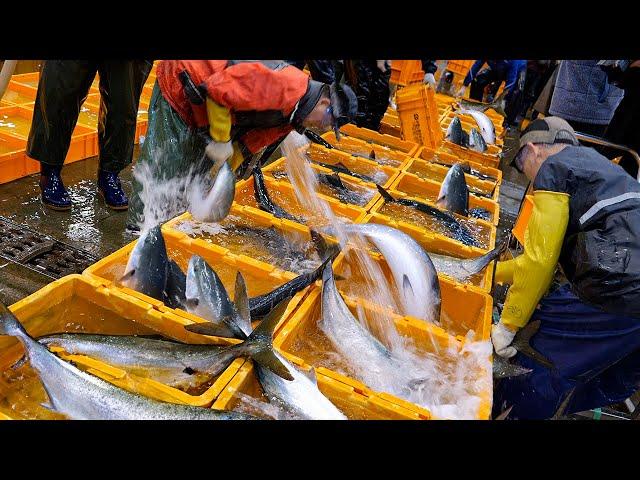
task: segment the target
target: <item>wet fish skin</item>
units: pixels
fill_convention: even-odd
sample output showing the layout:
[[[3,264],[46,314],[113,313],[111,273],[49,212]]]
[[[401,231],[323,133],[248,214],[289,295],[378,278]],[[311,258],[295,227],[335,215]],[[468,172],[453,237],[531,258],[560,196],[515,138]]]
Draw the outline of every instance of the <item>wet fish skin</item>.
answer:
[[[494,124],[484,112],[477,110],[461,109],[457,113],[468,115],[474,118],[475,121],[479,128],[479,132],[483,138],[486,144],[495,144],[496,137]]]
[[[320,182],[321,183],[328,186],[335,192],[337,197],[342,203],[350,204],[362,205],[367,202],[363,202],[361,196],[347,187],[337,173],[330,175],[321,173],[317,175]]]
[[[159,224],[141,235],[138,240],[129,257],[124,274],[120,281],[122,285],[159,300],[163,300],[166,288],[167,277],[169,269],[169,260],[167,255],[166,247]]]
[[[472,110],[477,111],[484,112],[489,109],[493,109],[499,114],[506,117],[506,113],[504,109],[506,92],[504,90],[499,96],[495,98],[493,102],[489,103],[484,103],[466,99],[460,98],[457,102],[458,106],[462,109],[467,110]]]
[[[272,214],[277,218],[283,218],[304,224],[305,221],[287,212],[281,207],[273,202],[269,196],[261,169],[258,166],[253,169],[254,187],[254,191],[256,200],[259,206],[262,210]]]
[[[382,254],[390,268],[402,300],[403,306],[406,314],[428,321],[435,322],[439,321],[441,304],[440,287],[436,270],[429,256],[415,240],[408,235],[394,228],[377,224],[351,224],[347,226],[347,230],[361,234],[371,241]]]
[[[465,147],[469,147],[469,137],[463,129],[459,118],[456,116],[450,123],[447,130],[446,134],[446,138],[450,140],[453,143]]]
[[[171,308],[181,308],[186,302],[185,290],[186,282],[186,276],[174,260],[169,260],[169,265],[164,303]]]
[[[555,368],[554,364],[531,346],[530,341],[533,336],[539,330],[541,322],[540,320],[531,321],[517,332],[511,345],[522,354],[530,358],[545,367],[551,369]]]
[[[436,201],[436,205],[445,208],[450,211],[461,215],[468,216],[469,192],[461,165],[457,164],[451,167],[447,173],[443,181]]]
[[[342,173],[365,181],[371,183],[375,183],[375,180],[373,178],[366,175],[360,174],[352,171],[343,164],[339,162],[335,164],[331,164],[313,160],[311,160],[315,163],[321,166],[329,169],[335,172]]]
[[[195,254],[190,259],[187,273],[185,294],[186,298],[186,306],[188,311],[217,325],[220,329],[220,335],[230,337],[244,339],[251,333],[250,319],[241,317],[236,308],[232,303],[222,282],[216,273],[203,258]]]
[[[226,160],[219,169],[215,178],[213,186],[202,201],[198,202],[192,202],[190,212],[195,220],[206,222],[219,222],[225,218],[229,213],[235,196],[235,175]]]
[[[487,145],[484,139],[480,133],[476,128],[472,128],[469,135],[469,146],[472,150],[477,151],[482,153],[487,150]]]
[[[497,380],[505,378],[509,378],[519,376],[526,375],[532,372],[532,370],[510,362],[506,359],[497,355],[493,355],[493,378]]]
[[[257,419],[253,416],[233,412],[162,402],[129,392],[81,370],[56,356],[45,346],[30,337],[18,320],[4,305],[0,305],[0,335],[16,336],[23,345],[31,366],[38,374],[48,396],[52,407],[57,411],[73,419],[112,420],[240,420]]]
[[[453,238],[469,246],[482,247],[479,243],[473,236],[470,231],[448,212],[443,211],[424,203],[412,200],[401,198],[397,199],[392,196],[382,187],[378,185],[376,186],[386,202],[393,202],[413,208],[421,212],[432,216],[444,224],[447,228],[454,236]]]
[[[464,259],[437,254],[429,253],[429,256],[433,263],[437,271],[451,277],[459,282],[464,282],[470,277],[484,270],[490,262],[498,258],[506,247],[506,243],[502,243],[491,251],[479,257],[468,259]]]

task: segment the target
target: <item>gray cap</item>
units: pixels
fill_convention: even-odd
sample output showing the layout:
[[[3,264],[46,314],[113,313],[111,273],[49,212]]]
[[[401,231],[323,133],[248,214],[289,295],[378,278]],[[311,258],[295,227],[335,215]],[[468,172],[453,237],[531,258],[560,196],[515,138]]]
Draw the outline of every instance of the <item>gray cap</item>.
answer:
[[[515,161],[522,148],[528,143],[537,144],[555,144],[559,143],[568,144],[576,146],[580,145],[574,130],[568,122],[559,117],[552,116],[532,121],[521,134],[519,141],[519,148],[510,165],[515,166]]]

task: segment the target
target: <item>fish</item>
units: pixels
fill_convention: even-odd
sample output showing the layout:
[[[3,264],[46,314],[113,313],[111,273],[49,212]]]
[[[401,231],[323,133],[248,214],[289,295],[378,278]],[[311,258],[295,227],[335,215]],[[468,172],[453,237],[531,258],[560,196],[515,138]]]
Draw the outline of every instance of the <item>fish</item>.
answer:
[[[164,300],[166,292],[167,279],[170,267],[165,244],[160,225],[157,225],[142,234],[131,252],[123,275],[119,281],[122,285],[159,300]]]
[[[456,113],[468,115],[472,117],[478,126],[480,133],[486,144],[495,144],[496,138],[495,127],[493,123],[485,113],[481,111],[468,109],[461,109]]]
[[[318,174],[319,182],[328,186],[335,192],[337,197],[342,203],[349,204],[363,205],[366,204],[362,196],[348,188],[342,181],[338,174],[334,173],[330,175],[322,173]]]
[[[236,278],[235,303],[231,302],[224,286],[217,274],[201,256],[193,255],[189,261],[186,279],[186,287],[185,292],[186,300],[185,304],[187,311],[209,321],[218,329],[218,333],[210,333],[216,335],[244,339],[251,333],[251,321],[249,312],[246,286],[242,275],[239,271]],[[189,330],[198,333],[196,330]]]
[[[484,112],[489,109],[492,109],[502,116],[507,117],[504,109],[505,105],[505,97],[506,93],[504,90],[499,96],[495,98],[493,102],[489,103],[484,103],[462,98],[458,99],[457,104],[454,103],[454,108],[466,110],[470,110],[475,111]]]
[[[454,213],[466,216],[468,215],[469,192],[462,167],[458,164],[451,166],[443,181],[436,201],[436,205]]]
[[[166,292],[164,303],[171,308],[181,308],[186,302],[185,288],[186,286],[186,276],[175,261],[170,259],[169,262],[168,274],[165,292]]]
[[[305,221],[289,213],[272,201],[268,193],[262,172],[259,166],[257,166],[253,169],[254,187],[255,197],[260,209],[272,214],[277,218],[282,218],[291,220],[295,222],[304,224]]]
[[[176,388],[196,386],[221,374],[236,358],[247,356],[265,364],[265,368],[289,380],[293,380],[287,369],[273,355],[272,336],[276,323],[268,322],[258,335],[256,330],[242,343],[230,346],[202,345],[190,345],[167,340],[125,335],[76,334],[66,333],[49,335],[38,338],[38,342],[44,345],[61,347],[69,354],[85,355],[138,375],[153,379]]]
[[[37,373],[47,394],[52,409],[73,419],[104,420],[244,420],[257,419],[253,416],[234,412],[163,402],[130,392],[83,371],[58,357],[45,346],[34,339],[29,335],[19,321],[4,305],[0,304],[0,334],[16,337],[24,346],[25,354],[31,366]]]
[[[402,372],[401,364],[392,356],[391,352],[362,325],[352,314],[338,290],[335,283],[331,266],[327,265],[323,273],[323,280],[321,298],[321,317],[319,323],[319,327],[340,354],[350,359],[361,370],[372,373],[393,371]]]
[[[195,220],[206,222],[220,222],[229,214],[235,195],[235,175],[229,165],[225,160],[217,172],[213,186],[205,197],[201,201],[195,202],[191,202],[190,212]],[[212,169],[216,169],[215,165]]]
[[[472,175],[482,180],[486,180],[490,181],[497,182],[497,178],[492,177],[488,175],[482,173],[475,169],[471,168],[470,164],[466,161],[459,162],[463,170],[466,174]],[[453,166],[452,164],[443,163],[433,160],[429,160],[431,163],[435,163],[442,166],[449,168]]]
[[[517,332],[511,345],[513,347],[519,352],[535,361],[545,367],[553,370],[555,367],[553,363],[539,352],[534,349],[529,343],[531,338],[539,330],[541,321],[539,320],[535,320],[529,322],[526,326],[522,328]]]
[[[499,415],[494,418],[494,420],[506,420],[510,413],[513,408],[513,405],[509,407],[504,411],[499,414]]]
[[[490,262],[498,258],[501,253],[506,249],[506,243],[504,242],[487,253],[481,256],[475,258],[465,259],[442,255],[429,252],[428,254],[437,272],[442,273],[450,277],[459,282],[464,282],[470,277],[484,270]]]
[[[469,148],[475,151],[481,152],[485,152],[487,149],[487,145],[484,139],[480,133],[476,128],[471,128],[469,136]]]
[[[550,420],[561,420],[565,414],[577,387],[573,387],[567,394],[552,417],[551,416]]]
[[[480,243],[475,239],[471,232],[454,217],[447,212],[443,211],[424,203],[418,201],[401,198],[396,199],[380,185],[377,185],[378,190],[386,202],[393,202],[413,208],[421,212],[432,216],[442,223],[452,234],[454,239],[459,241],[468,246],[481,247]]]
[[[447,129],[445,138],[455,144],[465,147],[469,147],[469,136],[463,129],[459,117],[456,116],[450,123]]]
[[[375,183],[375,181],[372,177],[354,172],[347,168],[343,163],[339,162],[335,164],[330,164],[313,160],[311,160],[315,163],[321,166],[329,169],[335,172],[342,173],[362,180],[371,183]]]
[[[509,360],[497,355],[493,355],[493,378],[497,380],[505,378],[509,378],[519,376],[526,375],[532,372],[534,370],[526,368],[514,363],[509,362]]]
[[[355,232],[362,235],[372,242],[381,253],[389,266],[400,295],[405,314],[431,322],[439,322],[441,305],[440,287],[435,267],[429,256],[416,241],[404,232],[388,226],[376,224],[350,224],[345,227],[347,231]]]
[[[338,250],[323,262],[316,270],[299,276],[278,287],[269,293],[259,296],[250,298],[249,301],[251,318],[255,319],[263,316],[285,297],[294,295],[321,278],[322,272],[326,266],[330,264],[340,251]]]

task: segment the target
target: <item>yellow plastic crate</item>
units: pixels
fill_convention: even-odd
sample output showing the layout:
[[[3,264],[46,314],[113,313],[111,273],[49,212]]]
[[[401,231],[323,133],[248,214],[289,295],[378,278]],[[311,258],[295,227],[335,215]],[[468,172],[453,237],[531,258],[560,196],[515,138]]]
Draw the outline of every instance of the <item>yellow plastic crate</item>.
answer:
[[[271,177],[265,176],[264,181],[269,195],[272,201],[283,208],[289,213],[299,218],[305,218],[307,213],[303,206],[297,201],[295,190],[289,182],[275,180]],[[336,216],[343,217],[357,223],[366,215],[366,211],[362,208],[355,206],[345,204],[334,198],[315,193],[312,194],[317,195],[326,201]],[[254,181],[253,177],[249,177],[246,181],[238,183],[236,186],[234,201],[239,204],[250,207],[256,210],[260,210],[257,202],[255,198]]]
[[[321,313],[321,288],[315,288],[309,295],[297,311],[289,318],[281,329],[274,343],[278,349],[286,353],[288,358],[296,359],[297,364],[307,364],[315,367],[320,364],[315,357],[318,352],[300,349],[299,345],[308,337],[320,335],[317,323]],[[420,351],[438,354],[443,354],[449,347],[454,347],[459,351],[463,344],[463,338],[450,336],[441,328],[432,324],[409,317],[403,317],[394,314],[390,315],[400,334],[411,338]],[[374,391],[376,395],[394,404],[402,406],[417,413],[426,419],[433,417],[427,409],[387,393]],[[336,372],[332,369],[318,368],[324,374],[335,378],[359,391],[373,391],[360,381]],[[489,389],[482,392],[481,403],[477,412],[476,419],[490,419],[492,397],[492,393]],[[362,299],[346,297],[345,302],[354,314],[358,304],[365,312],[370,314],[379,308]],[[478,378],[492,374],[491,372],[477,371]]]
[[[341,163],[354,173],[370,177],[384,187],[390,186],[401,171],[400,169],[378,164],[374,161],[368,160],[361,157],[356,157],[348,153],[333,149],[329,149],[317,144],[311,144],[307,151],[307,157],[313,162],[321,162],[327,164],[335,165]]]
[[[415,175],[424,180],[433,181],[441,184],[449,171],[449,167],[414,158],[407,166],[405,172]],[[489,197],[484,197],[496,202],[499,200],[499,186],[496,181],[483,180],[470,174],[465,174],[465,180],[470,191],[481,193],[485,195],[489,195]]]
[[[191,255],[197,254],[206,260],[219,276],[231,298],[234,297],[236,272],[241,271],[246,281],[248,294],[251,297],[267,293],[297,276],[293,273],[283,271],[243,255],[234,255],[229,250],[207,242],[201,239],[193,239],[183,233],[163,228],[163,234],[169,257],[176,262],[185,273]],[[171,309],[161,301],[125,287],[116,285],[117,279],[121,278],[130,254],[135,245],[134,241],[86,269],[83,274],[99,282],[106,287],[113,288],[114,294],[119,294],[125,297],[134,298],[152,306],[160,313],[168,313],[172,315],[157,321],[163,321],[162,329],[173,337],[186,343],[197,343],[202,336],[191,333],[184,329],[184,325],[206,321],[181,309]],[[287,316],[307,294],[306,289],[297,293],[291,300],[285,312]],[[150,323],[149,327],[154,329],[155,323]]]
[[[493,263],[487,267],[482,277],[480,285],[462,284],[443,274],[438,274],[442,303],[441,327],[450,335],[463,337],[470,331],[474,332],[475,338],[479,340],[489,340],[492,318],[493,298],[487,293],[491,288],[491,281],[493,274]],[[366,275],[352,250],[341,253],[334,268],[335,273],[347,277],[346,281],[337,284],[343,295],[351,298],[361,297],[366,285]],[[395,285],[392,273],[386,261],[382,255],[376,252],[368,251],[369,255],[380,268],[386,280],[388,285]],[[399,293],[393,286],[394,296],[399,299]]]
[[[310,163],[311,167],[318,173],[330,174],[337,173],[343,182],[360,189],[364,189],[374,194],[371,198],[365,205],[360,206],[354,205],[368,212],[375,204],[380,197],[375,185],[342,173],[338,173],[314,163]],[[264,175],[275,179],[274,173],[285,171],[286,173],[285,157],[282,157],[262,169]],[[338,200],[337,198],[330,194],[330,187],[319,186],[326,193],[318,193],[322,198],[329,197]],[[289,183],[288,179],[277,179]]]
[[[220,224],[227,225],[233,225],[238,222],[261,228],[274,228],[284,235],[309,241],[311,236],[309,227],[286,219],[279,219],[268,213],[234,203],[228,217]],[[274,262],[267,261],[269,254],[255,253],[247,255],[241,252],[246,251],[246,244],[225,246],[218,243],[213,238],[203,239],[198,234],[189,234],[181,230],[181,224],[188,222],[200,223],[193,219],[190,213],[186,212],[163,225],[163,229],[177,239],[189,238],[207,243],[217,251],[227,250],[232,254],[241,257],[249,257],[253,264],[260,265],[265,271],[280,270],[285,271],[288,277],[295,278],[298,273],[278,267]],[[324,236],[327,242],[338,242],[331,237]]]
[[[404,140],[368,129],[356,126],[352,124],[346,124],[339,130],[348,136],[363,140],[367,142],[386,147],[402,152],[408,155],[412,155],[421,147],[417,143]],[[328,132],[322,136],[330,142],[329,138],[335,139],[335,134],[332,132]],[[399,128],[398,114],[392,109],[387,111],[394,114]]]
[[[473,161],[473,162],[478,163],[484,166],[488,166],[494,168],[499,168],[500,160],[499,152],[492,154],[478,152],[453,143],[445,139],[436,152],[448,153],[456,156],[463,160]]]
[[[492,167],[486,166],[471,160],[462,159],[455,155],[431,149],[425,148],[419,151],[416,157],[422,160],[450,165],[462,162],[467,162],[473,169],[478,171],[483,174],[496,179],[497,188],[502,182],[503,175],[501,170]]]
[[[515,224],[512,230],[513,235],[520,243],[520,244],[524,245],[524,239],[525,233],[533,208],[534,204],[533,195],[526,195],[517,219]]]
[[[363,155],[369,157],[372,151],[376,158],[368,158],[372,161],[379,164],[390,166],[401,170],[411,157],[406,153],[359,139],[354,137],[343,135],[340,142],[337,141],[334,132],[328,132],[322,137],[336,148],[342,151],[352,154]],[[413,151],[417,151],[417,145],[414,146]],[[381,161],[382,157],[386,160]]]
[[[415,239],[428,251],[445,255],[469,258],[476,257],[484,254],[493,249],[495,245],[495,228],[491,230],[491,235],[490,247],[486,248],[481,248],[468,246],[454,239],[434,232],[426,229],[404,220],[395,218],[375,212],[381,204],[381,201],[374,207],[373,211],[366,216],[362,223],[376,223],[396,228],[408,234]]]
[[[441,183],[434,181],[423,179],[412,173],[407,172],[403,172],[395,181],[391,187],[391,189],[408,195],[417,199],[425,200],[434,205],[438,197],[439,192],[441,188]],[[500,209],[498,203],[490,199],[473,195],[469,195],[469,209],[478,208],[482,208],[488,211],[491,216],[489,221],[478,219],[474,219],[483,224],[497,225],[499,221]]]
[[[416,406],[392,403],[364,386],[360,388],[340,380],[341,376],[319,366],[316,370],[318,389],[351,420],[409,420],[430,419],[429,411]],[[213,405],[213,408],[230,410],[235,408],[239,401],[238,394],[248,395],[259,399],[262,395],[262,389],[257,378],[252,362],[247,361],[229,383]],[[283,352],[284,356],[299,369],[308,372],[311,368],[300,360]]]
[[[160,334],[170,339],[184,340],[173,334],[172,326],[176,320],[171,312],[159,312],[150,304],[111,288],[104,286],[101,282],[84,275],[71,275],[53,282],[31,295],[9,307],[31,335],[36,337],[48,334],[64,332],[74,333],[78,332],[117,335],[143,335]],[[210,406],[243,363],[245,359],[236,359],[201,395],[192,395],[154,380],[140,377],[83,355],[69,355],[58,347],[50,348],[63,358],[73,362],[76,366],[125,389],[164,401],[200,406]],[[4,371],[22,356],[23,348],[17,339],[3,336],[0,340],[0,370]],[[43,389],[40,385],[35,372],[30,369],[30,374],[19,382],[33,382],[36,392],[31,396],[35,405],[47,400]],[[229,345],[239,341],[194,335],[194,343],[203,343]],[[0,381],[0,409],[10,389],[5,376]],[[4,408],[4,413],[11,417],[19,417]]]
[[[391,60],[391,71],[390,82],[400,86],[404,86],[416,83],[422,83],[424,76],[424,72],[421,67],[422,67],[420,60]]]
[[[397,92],[397,105],[403,139],[412,141],[421,145],[425,145],[434,148],[441,143],[444,136],[439,123],[439,115],[433,88],[422,84],[409,86]]]
[[[37,83],[35,87],[21,83],[15,80],[16,75],[14,75],[7,85],[7,88],[1,100],[11,105],[26,105],[35,102],[37,91]]]

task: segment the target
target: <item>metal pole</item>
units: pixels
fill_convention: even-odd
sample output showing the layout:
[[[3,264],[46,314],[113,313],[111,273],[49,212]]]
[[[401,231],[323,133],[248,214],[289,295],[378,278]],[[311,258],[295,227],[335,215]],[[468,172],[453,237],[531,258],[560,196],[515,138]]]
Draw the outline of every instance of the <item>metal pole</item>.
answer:
[[[610,142],[601,138],[577,132],[576,131],[576,136],[579,140],[596,144],[624,151],[628,153],[635,159],[638,164],[639,169],[637,179],[640,183],[640,155],[635,151],[628,147]]]

